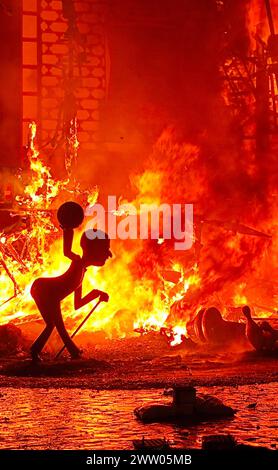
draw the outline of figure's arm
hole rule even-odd
[[[78,259],[79,257],[78,255],[72,252],[72,246],[74,233],[73,229],[69,228],[63,228],[63,250],[64,256],[65,256],[72,260],[72,261]]]
[[[77,310],[93,300],[99,296],[99,300],[103,301],[108,302],[109,298],[108,294],[99,290],[94,289],[82,298],[82,284],[75,290],[74,297],[74,306],[75,310]]]

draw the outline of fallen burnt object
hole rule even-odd
[[[266,321],[264,321],[259,324],[256,323],[251,316],[251,310],[248,305],[242,308],[244,316],[246,317],[246,335],[251,345],[258,351],[278,351],[278,330],[272,328],[270,324]]]
[[[199,394],[196,397],[196,389],[193,387],[174,387],[173,394],[173,402],[170,404],[152,404],[136,408],[134,411],[136,417],[145,423],[158,422],[187,420],[188,422],[192,421],[197,422],[209,419],[229,418],[235,414],[235,410],[228,406],[224,405],[222,401],[213,396],[205,394]]]
[[[213,307],[201,309],[197,314],[193,320],[187,323],[187,333],[190,339],[197,344],[225,347],[234,344],[245,346],[251,346],[259,352],[271,353],[278,354],[278,330],[272,327],[269,322],[265,320],[262,322],[256,323],[251,316],[251,309],[246,305],[242,310],[243,315],[247,318],[246,323],[242,323],[224,320],[220,312],[217,308]]]
[[[187,324],[187,329],[189,337],[194,341],[198,343],[204,343],[225,345],[235,342],[240,342],[242,343],[246,341],[245,332],[245,324],[241,323],[224,320],[219,310],[215,307],[211,307],[206,309],[201,309],[193,320]]]

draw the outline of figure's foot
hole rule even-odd
[[[71,358],[72,360],[81,359],[82,357],[83,351],[79,349],[75,351],[76,352],[71,353]]]
[[[31,356],[33,365],[34,364],[38,364],[42,362],[42,360],[39,355],[39,354],[31,350]]]

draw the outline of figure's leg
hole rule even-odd
[[[42,350],[50,336],[54,328],[54,324],[50,322],[46,324],[46,326],[42,332],[32,345],[31,348],[31,353],[33,360],[37,359]]]
[[[59,334],[65,345],[72,357],[76,357],[80,355],[80,351],[70,337],[65,327],[61,312],[60,303],[53,292],[49,279],[45,278],[39,278],[33,284],[31,290],[31,294],[36,303],[39,310],[45,321],[47,326],[33,345],[31,351],[32,355],[37,356],[42,349],[49,337],[55,326]]]
[[[80,355],[80,351],[71,338],[66,329],[64,323],[61,312],[60,305],[59,306],[55,306],[55,311],[52,312],[54,322],[57,330],[59,334],[70,354],[73,358],[75,357],[79,357]]]
[[[31,294],[44,320],[46,324],[45,328],[39,336],[31,346],[31,354],[34,361],[39,361],[39,355],[44,347],[52,332],[54,328],[54,324],[51,318],[51,309],[49,303],[49,298],[41,287],[42,287],[44,279],[37,279],[33,284],[31,290]]]

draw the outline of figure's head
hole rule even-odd
[[[246,305],[246,306],[243,307],[242,310],[243,313],[246,318],[250,319],[251,317],[251,312],[250,307]]]
[[[105,232],[98,230],[90,229],[85,231],[82,235],[80,243],[83,250],[83,259],[86,266],[94,265],[95,266],[103,266],[108,258],[112,257],[112,254],[110,250],[110,240],[108,236]]]

